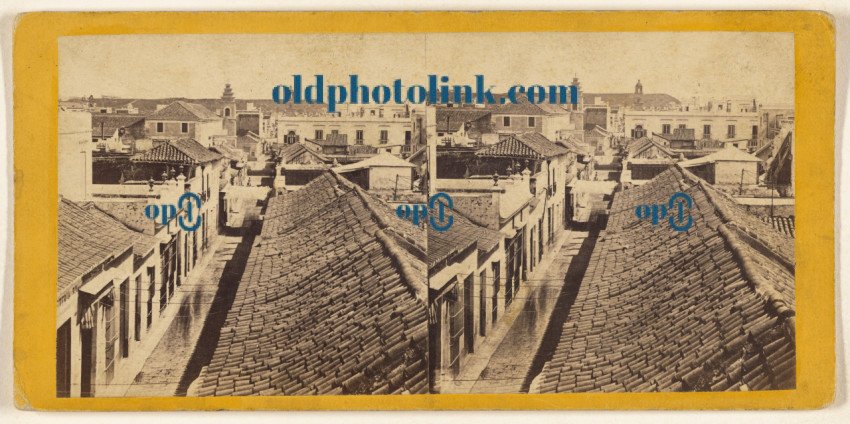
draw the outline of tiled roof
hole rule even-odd
[[[156,222],[145,217],[144,210],[147,202],[98,202],[90,202],[80,203],[79,205],[94,213],[104,214],[118,222],[130,230],[138,233],[133,249],[134,255],[138,258],[145,258],[158,243],[157,239],[153,235],[155,234]]]
[[[281,159],[281,163],[285,164],[290,163],[295,159],[305,154],[307,155],[314,156],[316,161],[323,162],[327,160],[322,154],[313,151],[307,148],[302,143],[294,143],[292,144],[285,144],[278,149],[278,155]]]
[[[672,134],[656,134],[660,137],[665,139],[669,141],[692,141],[696,140],[695,133],[695,129],[681,128],[674,128]]]
[[[154,148],[135,155],[131,159],[131,161],[138,162],[172,163],[179,164],[198,164],[205,163],[221,159],[222,155],[208,149],[196,141],[189,139],[182,139],[178,140],[170,140]]]
[[[436,107],[436,131],[441,132],[454,132],[459,130],[466,122],[472,122],[485,117],[489,119],[490,111],[483,109]]]
[[[645,185],[615,194],[607,227],[599,237],[574,303],[564,323],[558,345],[544,367],[540,388],[542,392],[666,391],[709,391],[787,389],[795,387],[795,328],[793,240],[782,235],[705,182],[678,167],[672,167]],[[693,197],[693,226],[685,232],[674,231],[665,223],[656,226],[635,217],[635,205],[667,203],[671,194],[681,191]]]
[[[672,158],[676,156],[672,150],[653,139],[645,137],[639,139],[634,141],[627,146],[628,157],[633,158],[649,148],[654,147],[669,157]]]
[[[781,233],[793,238],[795,235],[795,216],[786,217],[774,216],[772,217],[768,216],[763,218],[763,220],[773,226],[773,228]]]
[[[339,146],[339,147],[348,145],[347,138],[347,134],[341,134],[327,133],[324,139],[319,139],[315,140],[315,143],[324,146]]]
[[[541,134],[536,132],[527,132],[520,134],[510,134],[504,140],[475,152],[476,156],[491,157],[523,158],[532,159],[543,159],[565,154],[569,153],[569,150],[549,140]]]
[[[111,217],[95,208],[88,208],[66,199],[60,198],[58,212],[58,303],[62,303],[79,288],[83,276],[102,264],[125,253],[133,248],[142,235],[127,228]]]
[[[487,105],[487,107],[494,115],[523,115],[538,116],[547,115],[547,112],[537,105],[529,102],[526,96],[522,95],[516,95],[516,103],[511,103],[506,94],[494,94],[495,103],[491,105]],[[504,103],[501,103],[503,98],[505,99]]]
[[[116,202],[106,201],[92,201],[90,202],[81,203],[82,206],[92,206],[114,218],[130,229],[134,231],[151,235],[155,234],[155,222],[147,218],[144,214],[144,210],[147,205],[147,201]]]
[[[93,136],[98,136],[111,137],[119,129],[129,127],[141,121],[145,120],[145,116],[122,114],[92,114],[92,132]]]
[[[492,251],[500,243],[501,235],[498,231],[481,226],[473,222],[455,209],[451,214],[453,218],[453,226],[445,232],[428,231],[428,247],[427,251],[429,269],[433,267],[440,262],[445,260],[452,255],[465,250],[475,242],[479,260],[483,259],[485,255]]]
[[[257,246],[251,252],[233,304],[228,313],[211,361],[201,372],[198,394],[203,395],[278,395],[427,393],[427,284],[424,260],[425,230],[397,218],[391,207],[331,172],[321,175],[300,190],[271,199]]]
[[[366,145],[353,145],[348,145],[348,155],[370,155],[377,154],[378,149],[374,146]]]
[[[150,114],[147,119],[152,120],[185,121],[204,121],[221,119],[205,107],[199,104],[182,101],[176,101],[163,108]]]

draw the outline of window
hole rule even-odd
[[[736,133],[734,124],[730,124],[732,125],[728,125],[727,130],[727,138],[734,138]]]
[[[181,132],[184,133],[188,133],[189,129],[189,124],[184,122],[185,123],[181,123]]]
[[[225,108],[224,111],[224,116],[226,117],[230,117],[231,115],[231,109],[229,108]]]
[[[528,117],[528,127],[533,127],[536,125],[535,118],[536,117]]]
[[[457,283],[449,295],[448,305],[449,323],[449,366],[453,376],[457,376],[460,372],[461,338],[463,331],[463,320],[464,316],[463,312],[462,293],[458,290]]]
[[[324,138],[323,135],[323,130],[319,129],[318,129],[316,130],[315,131],[315,138],[316,140],[320,140]]]
[[[141,341],[141,326],[142,322],[141,301],[143,288],[142,283],[142,276],[141,274],[136,277],[135,286],[133,290],[134,302],[134,341]]]
[[[129,355],[129,287],[130,282],[128,278],[120,284],[119,289],[119,342],[120,354],[122,358],[127,358]]]
[[[355,140],[356,144],[362,145],[364,142],[364,131],[362,130],[356,130],[356,135]]]
[[[153,312],[153,300],[156,294],[155,279],[155,267],[150,266],[147,268],[148,282],[148,287],[147,310],[147,320],[146,324],[148,329],[152,326]]]
[[[164,131],[164,123],[161,122],[157,122],[156,125],[156,132],[161,133]]]
[[[479,294],[479,332],[482,337],[486,336],[487,321],[486,318],[487,309],[486,288],[486,270],[482,270],[479,275],[479,282],[478,286]]]
[[[493,288],[492,293],[492,322],[494,325],[497,321],[498,315],[498,296],[500,289],[500,264],[498,261],[492,263],[492,276],[493,274],[492,285]]]
[[[678,127],[680,129],[686,129],[686,124],[679,124]]]
[[[330,131],[332,135],[337,135],[339,134],[339,130],[335,129]]]
[[[758,127],[757,125],[753,125],[752,128],[752,136],[753,138],[757,138],[758,136]]]
[[[115,331],[114,316],[114,299],[110,296],[109,296],[101,301],[104,318],[105,344],[105,378],[107,382],[111,381],[114,375],[115,355],[115,346],[117,338],[117,332]]]
[[[669,124],[662,124],[662,134],[670,134],[671,132],[671,125]]]
[[[703,128],[703,133],[704,137],[707,137],[711,135],[711,125],[704,125]]]
[[[381,130],[380,133],[380,143],[383,144],[387,144],[388,142],[388,130]]]
[[[512,126],[511,125],[511,121],[509,116],[505,116],[502,118],[503,122],[503,126],[508,127]]]

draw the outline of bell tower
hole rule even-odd
[[[226,131],[228,135],[236,135],[237,124],[236,113],[237,106],[234,94],[230,83],[226,83],[220,101],[220,115],[223,119],[223,127]]]
[[[235,99],[233,91],[231,87],[230,83],[226,83],[226,84],[221,97],[222,107],[222,118],[232,118],[235,113]]]

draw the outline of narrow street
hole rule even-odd
[[[232,295],[241,276],[253,240],[251,236],[221,234],[215,245],[215,249],[208,261],[199,263],[195,269],[201,273],[185,282],[181,287],[184,292],[181,302],[167,330],[148,358],[124,396],[172,396],[185,392],[187,386],[195,378],[200,367],[196,365],[198,356],[203,356],[203,352],[215,346],[218,330],[212,327],[219,326],[232,301]],[[214,341],[207,338],[210,332],[216,333]],[[198,344],[202,338],[204,344]]]
[[[587,231],[569,231],[563,239],[557,241],[553,254],[523,284],[517,296],[506,312],[506,316],[475,354],[470,356],[461,374],[452,386],[451,393],[518,393],[527,391],[530,381],[542,366],[543,359],[548,353],[544,339],[556,337],[555,330],[559,330],[564,316],[575,296],[569,296],[578,286],[584,273],[594,240]]]

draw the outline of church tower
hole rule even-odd
[[[223,93],[221,97],[222,107],[222,118],[231,118],[235,115],[235,111],[236,107],[234,94],[232,89],[230,83],[226,83]]]
[[[640,81],[641,80],[638,80],[635,86],[635,94],[638,95],[642,95],[643,93],[643,87]]]
[[[220,100],[220,109],[219,113],[223,120],[223,126],[228,135],[236,135],[237,122],[236,117],[236,112],[237,106],[234,94],[232,89],[230,83],[226,83]]]

